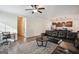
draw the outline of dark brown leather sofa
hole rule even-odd
[[[56,42],[60,40],[66,40],[75,41],[75,40],[77,37],[77,33],[76,32],[72,32],[68,30],[57,30],[49,31],[51,30],[46,30],[46,32],[41,34],[47,36],[49,41],[53,42],[56,41]]]

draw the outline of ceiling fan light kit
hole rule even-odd
[[[37,12],[38,12],[36,8],[35,10],[32,11]]]

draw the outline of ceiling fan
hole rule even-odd
[[[31,9],[24,9],[27,10],[25,11],[32,10],[32,14],[36,12],[42,13],[42,10],[46,9],[43,7],[39,7],[39,5],[29,5],[33,8]]]

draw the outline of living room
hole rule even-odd
[[[13,35],[17,38],[13,38],[16,39],[8,44],[9,45],[2,43],[2,44],[0,48],[2,49],[1,52],[1,53],[12,54],[18,54],[16,53],[23,54],[52,54],[50,53],[54,54],[56,53],[60,54],[60,53],[64,54],[68,53],[66,54],[72,54],[77,53],[75,54],[79,53],[78,48],[74,47],[75,39],[79,39],[76,37],[78,32],[79,32],[79,27],[78,29],[79,25],[78,26],[79,19],[78,21],[79,17],[79,12],[78,14],[79,7],[78,5],[74,6],[76,5],[6,5],[2,6],[4,5],[0,6],[0,12],[1,12],[0,14],[1,18],[0,16],[0,21],[1,25],[0,23],[1,28],[0,31],[3,32],[10,32],[10,34],[15,34]],[[59,32],[65,31],[65,30],[69,32],[66,32],[66,36],[65,34],[59,34]],[[65,45],[63,46],[68,48],[63,49],[58,47],[60,45]],[[43,44],[39,45],[40,44],[36,42],[40,42],[40,43],[44,42],[46,46],[43,46]],[[70,38],[67,37],[69,33],[74,34],[70,36],[68,37]],[[60,39],[59,35],[61,36],[65,35],[65,38],[61,37]],[[61,52],[59,50],[59,53],[55,51],[58,51],[57,49],[59,49],[63,52]],[[58,32],[56,37],[52,35],[54,35],[55,34],[56,36],[56,32]],[[40,40],[43,38],[48,39],[46,40]],[[77,47],[78,46],[77,42],[79,42],[78,40],[76,43]],[[19,24],[19,21],[18,20],[22,20]],[[24,38],[19,39],[21,38],[18,37],[22,37]],[[73,49],[75,51],[70,51]],[[72,38],[72,36],[76,36],[74,37]],[[20,39],[21,40],[21,41],[19,44]],[[69,39],[70,40],[67,40],[65,39]],[[3,50],[8,49],[5,51]],[[48,33],[45,32],[48,31]],[[57,42],[54,42],[55,40]],[[10,46],[12,48],[9,48]],[[61,31],[58,30],[63,30]],[[50,33],[55,33],[53,34]],[[75,34],[72,33],[77,33]],[[62,42],[67,42],[65,43]],[[70,39],[71,37],[72,39]],[[53,39],[54,41],[52,41]],[[74,42],[72,42],[73,40]],[[7,47],[8,45],[9,47]]]

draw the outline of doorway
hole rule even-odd
[[[17,40],[20,41],[24,41],[25,35],[26,32],[25,31],[26,27],[25,24],[26,26],[25,22],[26,22],[24,18],[22,16],[18,16],[17,25]]]

